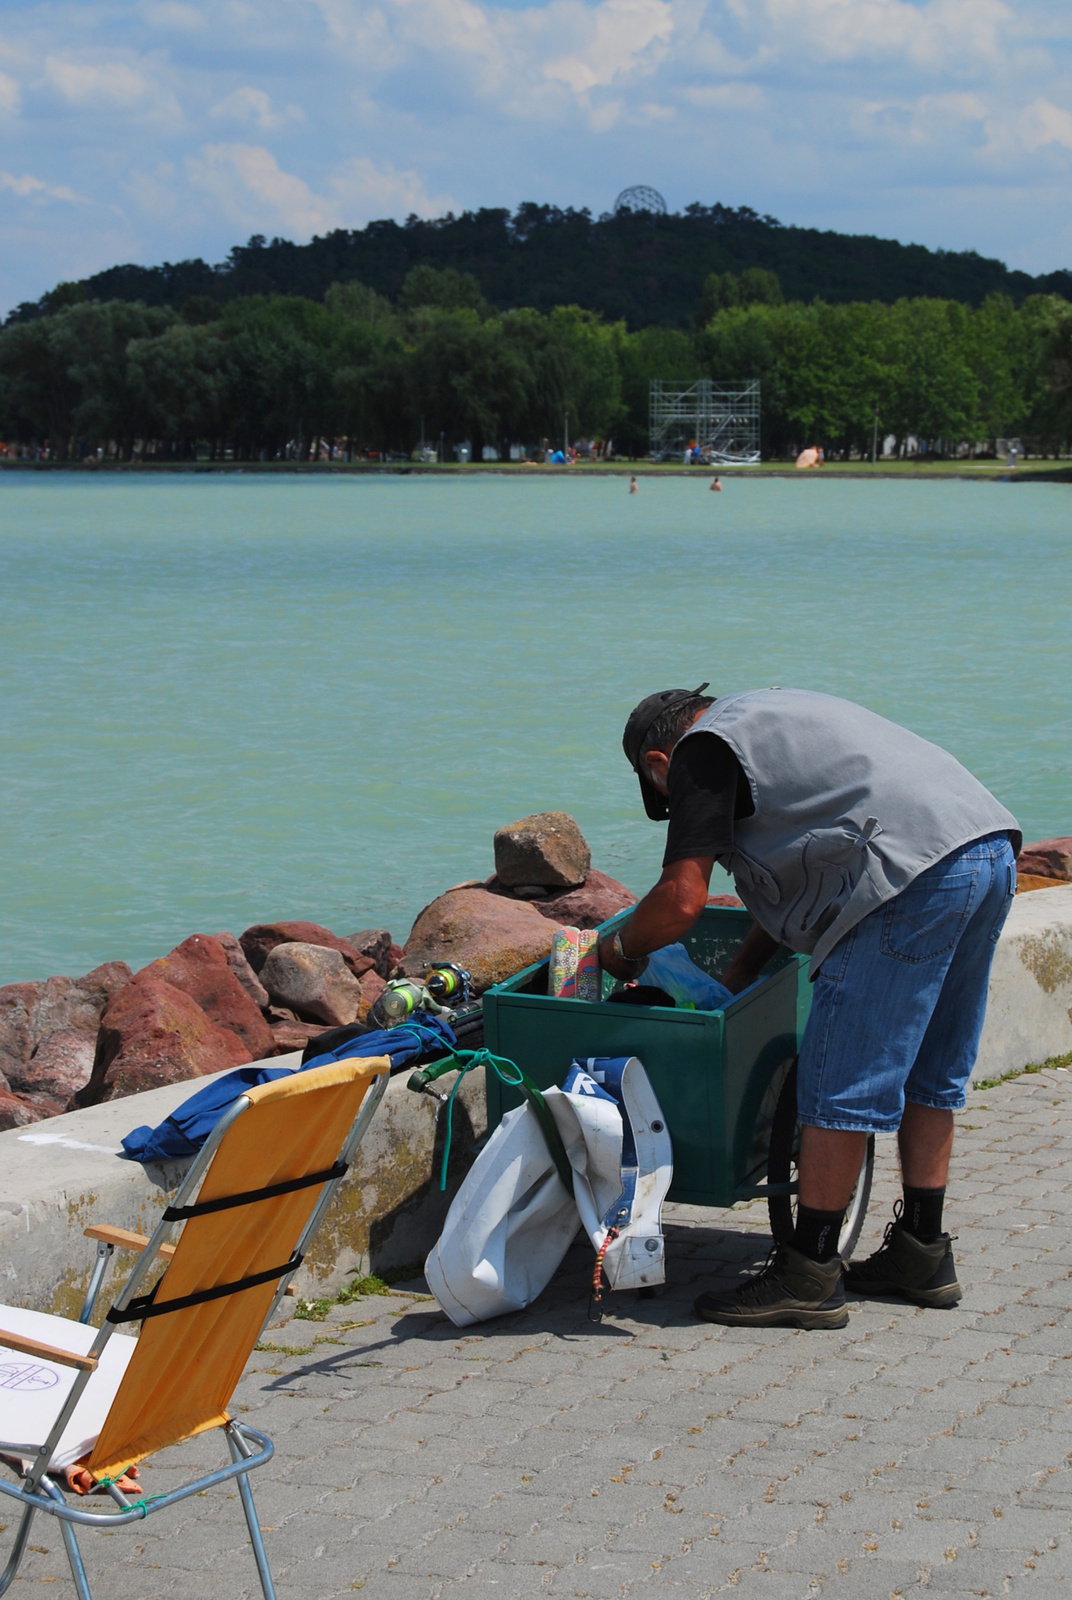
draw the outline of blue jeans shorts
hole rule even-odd
[[[962,1109],[983,1026],[994,950],[1016,888],[1015,858],[1006,833],[997,833],[965,845],[930,867],[894,898],[865,917],[831,951],[814,982],[812,1007],[801,1045],[798,1076],[798,1111],[803,1124],[830,1129],[872,1132],[896,1131],[907,1100],[927,1107]]]

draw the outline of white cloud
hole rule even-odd
[[[20,108],[20,92],[18,83],[6,73],[0,72],[0,114],[9,115],[16,115]]]
[[[281,112],[276,112],[267,93],[261,89],[250,86],[243,86],[236,89],[212,107],[209,114],[215,118],[224,118],[254,124],[265,130],[277,129],[289,123],[304,121],[304,114],[299,106],[290,104]]]
[[[203,146],[197,158],[187,161],[188,177],[195,188],[212,195],[225,213],[242,225],[263,228],[280,227],[303,239],[339,227],[360,225],[375,217],[413,213],[434,217],[457,204],[447,195],[429,196],[418,173],[377,165],[367,157],[354,158],[342,163],[328,179],[325,193],[317,193],[300,176],[282,169],[273,153],[263,146],[233,143]]]
[[[150,26],[173,31],[189,32],[204,29],[207,25],[207,20],[203,13],[192,5],[180,3],[180,0],[160,0],[160,3],[147,4],[142,7],[142,13]]]
[[[563,81],[577,94],[609,85],[618,77],[633,72],[647,56],[649,65],[661,53],[651,47],[667,44],[673,32],[673,10],[667,0],[604,0],[597,6],[570,5],[567,19],[571,25],[565,35],[576,43],[569,54],[543,64],[545,77]],[[548,8],[552,12],[565,12],[567,8],[561,2]]]
[[[1072,150],[1072,113],[1056,105],[1048,99],[1040,97],[1021,109],[995,115],[989,119],[987,127],[988,137],[985,154],[1000,164],[1015,163],[1027,155],[1036,155],[1043,150],[1052,155],[1062,150]]]
[[[27,173],[18,178],[8,171],[0,171],[0,190],[7,190],[23,198],[27,198],[37,202],[52,200],[80,203],[85,199],[65,185],[54,185]]]
[[[834,61],[888,60],[898,56],[927,71],[960,70],[981,60],[996,64],[1017,21],[1014,11],[1001,0],[927,0],[922,5],[905,0],[765,0],[765,9],[785,56]]]
[[[46,78],[67,101],[80,105],[99,105],[120,108],[129,108],[145,100],[151,91],[149,79],[125,62],[115,61],[98,64],[93,62],[50,56],[44,63]]]

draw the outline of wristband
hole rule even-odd
[[[625,953],[622,945],[621,930],[616,930],[613,936],[612,949],[616,957],[624,964],[642,971],[647,965],[647,957],[631,958]]]

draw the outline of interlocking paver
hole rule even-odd
[[[855,1600],[989,1594],[1048,1600],[1072,1582],[1072,1075],[1036,1074],[972,1096],[960,1126],[949,1214],[966,1294],[957,1310],[939,1314],[892,1302],[853,1301],[848,1329],[817,1334],[716,1328],[692,1319],[691,1299],[713,1279],[730,1280],[762,1261],[769,1243],[764,1209],[755,1203],[724,1214],[688,1207],[668,1208],[668,1288],[652,1300],[613,1296],[601,1327],[586,1320],[592,1256],[576,1244],[552,1286],[526,1314],[460,1332],[429,1301],[404,1293],[333,1309],[326,1324],[293,1321],[272,1331],[241,1382],[235,1407],[276,1440],[276,1459],[253,1479],[281,1600],[343,1600],[362,1590],[380,1600],[575,1600],[713,1600],[714,1596]],[[201,1600],[215,1589],[232,1597],[260,1594],[237,1501],[224,1489],[113,1538],[82,1537],[92,1585],[116,1600]],[[892,1141],[883,1141],[863,1250],[879,1240],[898,1190]],[[57,1529],[39,1528],[20,1582],[69,1582]],[[209,1439],[163,1454],[144,1471],[149,1494],[178,1483],[185,1461],[214,1459]]]

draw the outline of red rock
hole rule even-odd
[[[275,1048],[273,1053],[278,1055],[303,1050],[310,1039],[329,1030],[325,1026],[294,1021],[283,1020],[272,1024],[272,1030]]]
[[[1072,881],[1072,837],[1062,836],[1025,844],[1017,860],[1018,873],[1042,877],[1064,882]]]
[[[389,954],[388,976],[393,976],[404,955],[404,947],[393,943],[390,947]]]
[[[239,1038],[249,1052],[249,1059],[259,1059],[271,1053],[274,1044],[271,1031],[260,1010],[236,975],[223,944],[213,936],[196,934],[189,937],[167,955],[151,963],[139,974],[161,979],[188,994],[217,1026],[227,1028]]]
[[[95,1054],[95,1039],[92,1035],[71,1029],[59,1029],[49,1035],[38,1044],[29,1060],[11,1080],[11,1086],[17,1093],[43,1095],[57,1101],[57,1111],[62,1111],[71,1097],[89,1081]]]
[[[553,888],[567,888],[584,882],[591,866],[591,853],[578,825],[572,817],[562,811],[548,811],[527,816],[498,830],[494,836],[495,874],[505,886],[541,886]]]
[[[56,976],[37,982],[16,983],[0,988],[0,1072],[7,1076],[25,1067],[37,1045],[56,1030],[71,1030],[84,1033],[95,1041],[101,1015],[109,999],[133,976],[130,967],[123,961],[103,963],[80,978]]]
[[[420,913],[411,931],[399,967],[402,974],[415,977],[423,976],[426,966],[445,961],[457,963],[470,971],[478,994],[549,953],[553,931],[550,923],[532,904],[489,893],[483,886],[463,888],[440,896]]]
[[[72,1099],[71,1110],[227,1069],[251,1061],[251,1053],[232,1030],[215,1025],[191,996],[145,969],[115,995],[103,1012],[91,1079]]]
[[[226,931],[213,935],[223,948],[232,971],[243,988],[259,1009],[264,1010],[269,1006],[269,997],[252,969],[236,936]]]
[[[636,904],[638,898],[623,884],[597,869],[590,869],[585,882],[578,887],[545,899],[534,901],[532,906],[539,914],[561,926],[571,926],[583,929],[595,928],[624,909]]]
[[[364,929],[351,934],[347,942],[361,954],[374,962],[374,970],[384,979],[388,978],[391,968],[391,951],[397,947],[393,946],[390,932],[385,929]]]
[[[739,908],[743,908],[743,903],[737,896],[730,894],[717,894],[707,898],[707,905],[712,906],[725,906]]]
[[[254,925],[241,935],[239,941],[254,972],[259,975],[271,950],[281,943],[293,942],[317,945],[340,952],[351,971],[359,978],[374,968],[374,961],[357,950],[346,940],[338,937],[322,926],[306,921],[285,921],[272,924]]]
[[[386,981],[377,971],[367,973],[360,981],[362,992],[371,1007],[386,987]]]
[[[18,1094],[0,1090],[0,1131],[27,1126],[51,1114],[40,1109]]]

